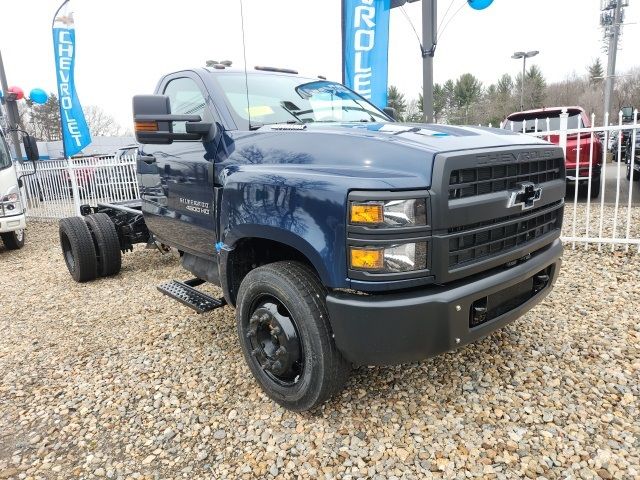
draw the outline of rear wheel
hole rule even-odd
[[[599,197],[601,188],[601,177],[597,177],[592,179],[591,190],[590,199],[595,199]]]
[[[106,213],[96,213],[85,217],[86,222],[95,240],[96,251],[97,255],[97,267],[98,275],[105,277],[117,274],[121,268],[121,260],[120,241],[115,226]]]
[[[24,229],[20,229],[13,231],[0,234],[3,242],[5,246],[8,250],[14,250],[19,249],[23,247],[25,243],[25,233]]]
[[[348,378],[350,366],[336,347],[331,333],[328,314],[325,303],[326,291],[318,278],[309,268],[297,262],[284,261],[270,264],[252,270],[243,280],[239,290],[236,311],[238,334],[245,358],[254,376],[266,394],[272,399],[287,409],[298,411],[309,410],[319,405],[341,389]]]
[[[626,176],[627,180],[631,180],[631,164],[632,163],[628,162],[626,168]],[[640,173],[639,173],[636,168],[633,175],[633,180],[636,181],[640,181]]]
[[[61,220],[59,226],[59,234],[61,246],[66,265],[73,279],[78,282],[83,282],[94,280],[98,276],[96,251],[92,237],[88,227],[83,218],[77,217],[69,217]]]
[[[595,199],[599,197],[601,188],[601,177],[594,177],[591,181],[591,185],[590,198]],[[589,194],[589,185],[588,181],[586,182],[581,182],[578,187],[579,189],[579,195],[582,197],[587,197]]]

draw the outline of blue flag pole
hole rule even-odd
[[[389,23],[391,0],[343,0],[343,72],[344,84],[380,108],[386,107],[387,99],[388,67]]]
[[[63,148],[65,159],[76,154],[92,142],[88,126],[75,87],[75,33],[73,13],[68,7],[70,0],[65,0],[56,11],[52,23],[53,40],[61,124]]]

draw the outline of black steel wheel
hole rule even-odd
[[[78,282],[84,282],[94,280],[98,276],[96,251],[92,237],[88,227],[83,218],[77,217],[69,217],[61,220],[59,226],[59,237],[62,250],[66,265],[73,279]]]
[[[8,250],[15,250],[19,249],[23,247],[25,243],[25,233],[24,229],[19,229],[14,231],[0,234],[0,235],[5,246]]]
[[[304,370],[304,357],[298,332],[291,315],[281,302],[267,294],[264,298],[258,299],[249,321],[249,327],[245,335],[249,342],[252,356],[266,374],[275,382],[289,386],[294,385]]]
[[[243,280],[238,293],[236,309],[238,333],[245,359],[254,376],[266,394],[285,408],[296,411],[302,411],[315,408],[343,388],[350,371],[350,366],[336,347],[332,336],[325,302],[326,291],[315,273],[308,267],[297,262],[284,261],[270,264],[252,270]]]
[[[117,231],[113,223],[107,214],[103,213],[96,213],[84,217],[94,239],[96,248],[98,275],[105,277],[118,274],[121,268],[121,257],[120,242]]]

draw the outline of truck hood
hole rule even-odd
[[[390,122],[386,123],[335,123],[313,123],[305,124],[304,131],[311,133],[322,133],[338,135],[345,135],[394,142],[435,153],[439,153],[471,149],[526,145],[549,144],[543,140],[504,129],[484,127],[467,127],[430,124]],[[270,125],[262,128],[284,130],[300,130],[300,125]]]
[[[431,186],[434,161],[437,154],[449,152],[482,149],[516,148],[524,146],[551,145],[541,140],[528,135],[516,134],[507,130],[477,127],[464,127],[391,122],[387,123],[324,123],[268,125],[251,132],[229,132],[229,136],[223,145],[222,161],[216,163],[219,181],[224,183],[228,175],[240,172],[250,175],[267,175],[289,180],[314,178],[348,190],[356,187],[362,189],[402,189],[427,188]]]

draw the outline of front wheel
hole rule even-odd
[[[254,269],[243,279],[238,293],[237,306],[237,329],[245,359],[254,376],[266,394],[285,408],[296,411],[302,411],[314,408],[342,389],[349,375],[350,366],[338,350],[333,339],[325,302],[326,292],[316,274],[303,264],[283,260]]]
[[[20,229],[13,231],[0,234],[3,242],[5,246],[8,250],[15,250],[19,249],[23,247],[25,243],[25,233],[24,229]]]

